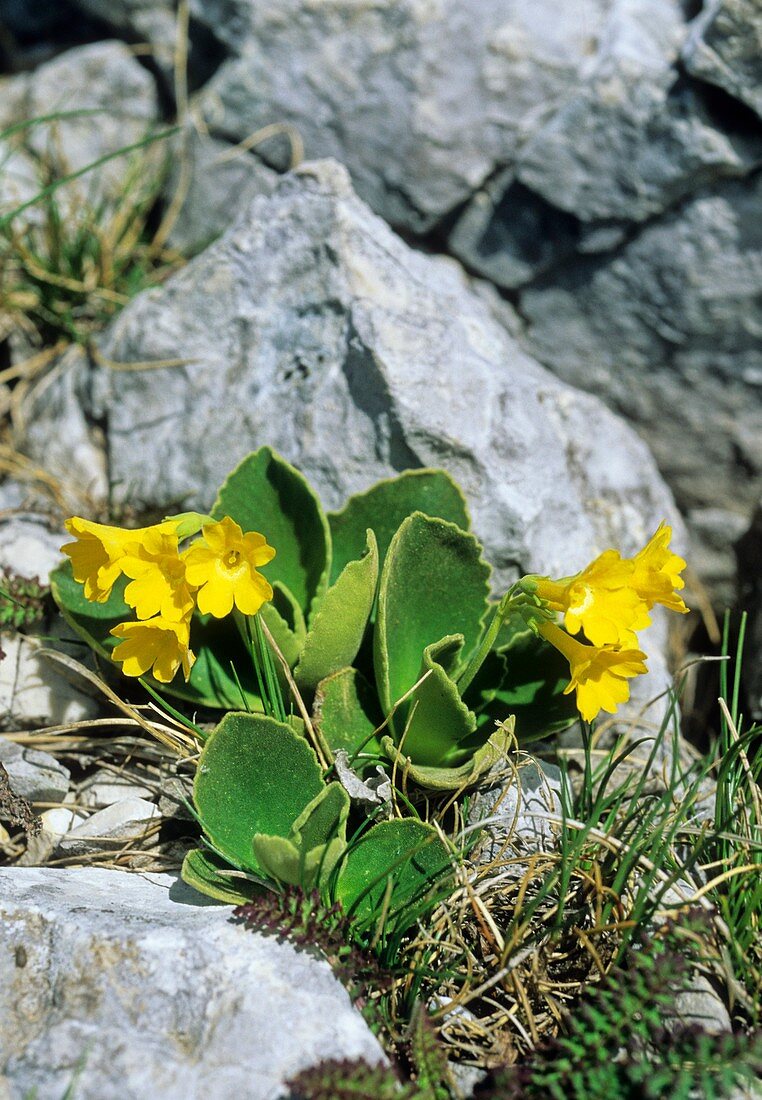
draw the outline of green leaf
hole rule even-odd
[[[517,737],[520,745],[556,733],[569,727],[579,718],[574,694],[563,695],[570,678],[568,661],[558,651],[528,628],[514,634],[508,644],[498,652],[505,662],[505,672],[499,688],[483,713],[495,720],[501,720],[510,714],[515,715]]]
[[[305,808],[293,824],[289,837],[308,850],[326,843],[336,836],[346,840],[346,825],[350,807],[350,798],[341,783],[333,782],[327,785]]]
[[[467,659],[478,640],[487,608],[489,567],[481,556],[481,548],[475,538],[449,522],[430,518],[418,512],[406,519],[392,538],[381,575],[374,641],[376,678],[382,706],[388,715],[394,703],[417,681],[425,648],[446,636],[460,633],[464,638],[463,660]],[[397,715],[392,721],[395,727],[401,728],[403,715]]]
[[[467,760],[471,753],[459,744],[476,730],[476,717],[462,701],[457,687],[445,669],[454,667],[463,645],[463,635],[453,635],[425,648],[418,678],[426,677],[411,697],[407,720],[400,742],[404,753],[415,765],[439,767],[459,765]]]
[[[321,771],[314,753],[305,740],[288,726],[269,717],[231,712],[224,717],[208,739],[201,754],[194,785],[195,803],[203,828],[214,848],[239,868],[258,872],[252,849],[252,838],[257,833],[288,837],[294,822],[310,802],[324,787]]]
[[[331,555],[331,541],[329,528],[319,500],[302,474],[268,447],[262,447],[245,458],[228,477],[219,492],[212,514],[217,520],[227,514],[246,531],[259,531],[276,550],[276,557],[264,568],[271,585],[280,580],[306,615],[313,600],[321,595],[327,582]]]
[[[273,635],[274,640],[290,667],[295,666],[301,652],[306,634],[306,628],[302,612],[289,591],[279,581],[273,585],[274,597],[272,602],[264,604],[259,613]]]
[[[452,522],[467,532],[470,527],[470,519],[464,497],[459,487],[445,471],[437,469],[407,470],[396,477],[380,481],[364,492],[351,496],[342,510],[328,515],[333,543],[332,580],[338,576],[347,563],[359,557],[365,544],[366,530],[371,527],[376,535],[380,562],[382,562],[393,536],[403,521],[415,511]]]
[[[293,824],[288,838],[255,834],[253,844],[255,856],[260,866],[273,878],[283,883],[300,886],[307,891],[317,884],[326,882],[346,847],[346,825],[350,807],[349,796],[341,784],[334,782],[326,786],[305,808]]]
[[[428,890],[450,871],[451,862],[449,850],[433,827],[412,818],[381,823],[372,827],[348,850],[337,883],[337,896],[347,914],[360,929],[374,926],[380,918],[387,893],[388,881],[392,883],[385,920],[385,930],[402,931],[415,921],[421,903]]]
[[[476,742],[469,746],[469,756],[465,762],[456,766],[423,766],[413,764],[396,746],[391,737],[382,737],[382,747],[391,761],[397,761],[397,782],[405,784],[410,781],[425,789],[445,792],[465,789],[473,784],[478,778],[504,758],[511,743],[510,735],[513,728],[513,718],[506,720],[503,728],[496,730],[485,743]],[[475,738],[484,736],[478,730]]]
[[[246,904],[263,888],[257,884],[237,877],[230,877],[230,867],[221,859],[210,852],[196,849],[187,853],[184,859],[181,872],[182,880],[196,890],[218,901],[230,904]]]
[[[336,581],[323,597],[310,622],[310,627],[294,674],[297,685],[304,694],[312,695],[319,682],[334,672],[351,665],[359,650],[375,598],[378,575],[378,554],[375,536],[370,528],[366,533],[367,545],[362,557],[347,564]]]
[[[253,839],[253,848],[257,861],[267,875],[274,880],[287,885],[300,886],[305,890],[311,890],[328,879],[345,850],[345,842],[336,837],[325,844],[307,850],[298,846],[294,841],[281,837],[256,834]]]
[[[332,754],[343,748],[351,755],[358,751],[373,755],[379,754],[381,750],[380,742],[373,734],[382,721],[379,711],[376,693],[366,679],[353,668],[346,668],[328,677],[318,685],[314,705],[314,718]]]
[[[255,676],[249,655],[230,622],[195,615],[191,627],[191,648],[197,657],[187,684],[179,672],[169,685],[147,678],[160,693],[210,708],[223,709],[242,707],[244,701],[231,669],[233,663],[243,688],[246,705],[260,711],[262,706],[255,684]],[[111,628],[121,622],[134,620],[134,612],[124,602],[122,596],[127,580],[122,577],[116,584],[109,599],[103,605],[85,599],[83,586],[74,580],[68,560],[53,571],[50,580],[52,594],[66,621],[96,652],[109,660],[118,640],[109,634]],[[120,671],[120,665],[114,662],[113,667]]]

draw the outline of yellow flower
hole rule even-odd
[[[648,606],[630,584],[634,570],[633,563],[622,559],[616,550],[607,550],[575,576],[558,581],[542,578],[536,578],[536,594],[548,603],[551,609],[564,613],[564,625],[569,633],[576,634],[582,629],[587,637],[595,646],[636,644],[635,632],[649,626]]]
[[[244,615],[255,615],[264,603],[272,598],[273,592],[269,583],[255,568],[264,565],[275,557],[275,549],[267,544],[265,537],[256,532],[243,533],[241,527],[228,516],[219,521],[204,525],[202,529],[203,538],[192,545],[183,555],[186,565],[186,577],[189,583],[198,589],[197,600],[200,612],[222,618],[229,614],[234,604]]]
[[[65,522],[66,529],[75,536],[77,541],[64,545],[61,550],[71,558],[74,579],[83,584],[86,598],[94,602],[105,602],[111,593],[114,584],[122,572],[122,563],[126,554],[134,551],[143,531],[127,531],[117,527],[100,524],[77,517],[73,517]]]
[[[125,589],[124,596],[125,602],[135,610],[138,619],[145,620],[157,615],[167,620],[178,622],[188,617],[192,612],[194,605],[192,594],[185,575],[186,570],[185,563],[178,552],[178,537],[175,529],[167,530],[168,523],[147,530],[138,546],[122,562],[123,572],[132,579]]]
[[[645,547],[636,554],[632,561],[634,569],[630,585],[647,604],[650,610],[657,602],[678,613],[687,613],[688,609],[683,600],[676,592],[684,587],[684,582],[680,574],[686,566],[686,562],[670,550],[669,545],[672,535],[671,527],[663,521]]]
[[[122,663],[122,671],[126,676],[139,677],[151,670],[155,679],[163,683],[170,683],[181,666],[187,682],[195,657],[189,648],[189,621],[176,622],[158,616],[144,621],[120,623],[110,631],[112,635],[123,640],[113,649],[112,660]]]
[[[576,692],[577,707],[584,720],[591,722],[601,710],[614,714],[620,704],[628,701],[630,693],[628,679],[647,672],[646,654],[636,648],[623,649],[582,644],[568,635],[553,623],[541,623],[538,628],[540,633],[568,659],[572,678],[564,693]]]
[[[142,543],[156,532],[173,532],[176,528],[175,522],[171,520],[155,526],[131,530],[100,524],[77,517],[73,517],[65,522],[66,529],[75,536],[77,541],[64,545],[61,550],[71,558],[74,579],[83,584],[86,598],[93,602],[105,602],[110,596],[114,584],[124,570],[126,559],[137,555]]]
[[[672,531],[664,522],[644,548],[631,559],[623,559],[617,550],[608,549],[576,575],[555,581],[545,577],[530,578],[533,591],[553,610],[563,613],[566,630],[575,635],[582,630],[594,646],[613,645],[631,647],[637,644],[636,632],[647,628],[651,622],[649,612],[657,602],[673,610],[684,612],[688,610],[683,601],[673,590],[682,588],[684,583],[679,575],[686,563],[668,549]]]

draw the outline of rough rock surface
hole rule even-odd
[[[0,639],[6,655],[0,663],[0,728],[31,728],[75,722],[96,717],[101,709],[97,701],[80,690],[81,685],[72,683],[40,652],[41,644],[36,638],[19,635],[3,635]]]
[[[106,504],[108,489],[104,436],[102,430],[88,421],[83,410],[87,400],[84,390],[89,383],[89,373],[86,354],[80,346],[72,345],[28,393],[22,406],[23,418],[19,418],[14,428],[15,443],[18,449],[34,460],[56,479],[60,494],[70,512],[92,514]]]
[[[131,842],[155,840],[161,820],[161,813],[156,805],[140,797],[127,797],[93,813],[87,820],[68,831],[61,839],[59,847],[61,852],[67,855],[85,855],[90,852],[118,851],[130,846]]]
[[[61,112],[96,112],[79,118],[58,119],[26,128],[13,138],[14,156],[10,181],[0,189],[0,214],[12,208],[14,197],[20,202],[34,196],[48,180],[51,167],[59,175],[77,172],[102,157],[141,140],[156,123],[159,113],[155,81],[122,42],[100,42],[72,49],[32,72],[0,81],[0,128]],[[74,213],[85,203],[94,207],[104,200],[117,200],[130,169],[130,157],[119,157],[57,190],[57,196],[67,212]],[[34,207],[24,220],[35,222]]]
[[[201,134],[190,127],[175,146],[177,154],[166,187],[167,200],[178,204],[178,212],[168,239],[169,244],[185,256],[194,256],[228,229],[235,212],[248,204],[256,195],[272,193],[277,180],[277,174],[254,155],[242,151],[234,152],[229,144]],[[188,158],[183,170],[182,157]]]
[[[521,854],[553,850],[557,847],[562,808],[561,797],[563,778],[560,768],[528,757],[521,761],[515,773],[507,778],[503,769],[496,785],[477,792],[469,811],[470,822],[485,821],[485,842],[479,852],[480,862],[489,863],[496,859],[505,859],[511,853]]]
[[[719,129],[694,92],[675,84],[675,64],[687,33],[684,8],[677,0],[600,0],[560,5],[550,0],[448,0],[435,4],[421,0],[392,5],[359,4],[351,0],[331,4],[253,5],[242,0],[207,0],[195,3],[199,17],[212,28],[230,55],[203,91],[200,102],[208,123],[239,139],[274,120],[294,124],[303,136],[308,156],[335,156],[348,166],[360,195],[390,222],[421,231],[439,223],[505,166],[516,166],[517,178],[543,199],[587,222],[613,218],[637,222],[665,208],[704,176],[744,173],[755,151]]]
[[[41,1100],[62,1097],[82,1061],[76,1092],[78,1100],[142,1100],[146,1097],[180,1100],[241,1095],[250,1100],[272,1100],[284,1094],[283,1081],[325,1057],[362,1057],[374,1063],[382,1057],[378,1044],[325,963],[274,940],[247,932],[229,921],[230,908],[211,905],[167,876],[141,875],[98,869],[17,869],[0,869],[0,953],[5,961],[0,970],[0,1095],[4,1084],[13,1096],[35,1094]]]
[[[58,802],[64,799],[69,790],[70,772],[51,754],[23,746],[8,740],[0,735],[0,761],[6,769],[14,794],[33,802]]]
[[[762,13],[757,0],[707,0],[700,15],[694,24],[683,50],[683,60],[688,71],[700,78],[718,86],[762,115]]]
[[[563,98],[597,50],[591,31],[611,6],[610,0],[593,0],[590,19],[582,20],[577,5],[552,5],[552,19],[546,3],[497,0],[406,0],[391,5],[343,0],[337,3],[250,4],[242,0],[198,0],[194,10],[213,29],[229,55],[202,92],[200,104],[209,125],[240,140],[270,122],[289,122],[300,130],[308,158],[334,156],[348,166],[359,194],[390,222],[418,230],[428,229],[468,198],[500,164],[512,160],[532,122]]]
[[[727,592],[733,569],[726,552],[759,495],[762,464],[762,241],[759,235],[759,211],[762,200],[762,174],[748,181],[731,183],[714,193],[702,193],[673,214],[654,222],[612,256],[577,262],[525,290],[521,304],[527,324],[525,343],[541,361],[571,383],[601,394],[644,434],[677,499],[707,550],[704,566],[725,571],[723,575],[700,572]],[[724,536],[725,558],[711,562],[712,531]]]
[[[62,531],[52,530],[47,524],[45,517],[26,511],[23,504],[23,489],[17,482],[4,482],[0,491],[0,515],[8,508],[12,513],[0,517],[0,568],[26,578],[36,578],[45,583],[50,572],[60,561],[60,547],[65,536]],[[24,509],[24,515],[13,515],[12,510],[17,506]],[[17,499],[18,503],[14,500],[15,490],[21,494]]]
[[[408,466],[443,465],[461,482],[469,498],[476,528],[498,570],[498,583],[514,576],[517,565],[561,575],[582,566],[594,551],[617,544],[627,553],[643,542],[661,516],[674,517],[673,505],[644,445],[595,399],[569,389],[539,367],[494,320],[488,308],[445,266],[409,249],[355,196],[344,168],[321,161],[283,179],[272,197],[253,200],[234,228],[162,287],[139,296],[117,319],[100,346],[107,357],[124,362],[184,358],[184,367],[113,372],[96,369],[96,415],[108,418],[111,483],[116,497],[148,506],[207,505],[235,462],[259,444],[270,443],[311,477],[328,508],[339,507],[347,495]]]

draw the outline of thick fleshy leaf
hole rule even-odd
[[[231,868],[222,859],[207,851],[196,849],[187,853],[184,859],[181,872],[183,881],[201,893],[218,901],[230,904],[244,904],[250,902],[255,895],[263,889],[257,884],[238,877],[231,877],[230,872]]]
[[[337,884],[337,896],[345,911],[360,929],[373,927],[381,915],[385,900],[387,905],[385,927],[388,932],[403,930],[415,922],[417,904],[444,876],[448,876],[452,865],[450,852],[433,827],[412,818],[381,823],[370,828],[347,853]],[[388,883],[391,879],[391,894],[387,897]]]
[[[327,744],[334,755],[340,748],[352,755],[358,751],[372,755],[380,753],[380,744],[374,733],[382,721],[379,711],[376,693],[366,679],[353,668],[346,668],[328,677],[319,684],[316,692],[314,706],[314,717]]]
[[[309,804],[294,822],[288,838],[256,834],[253,839],[254,852],[258,863],[269,875],[279,881],[309,889],[328,879],[346,846],[346,824],[350,806],[349,796],[341,784],[334,782],[325,787]]]
[[[377,616],[374,638],[376,680],[382,705],[386,713],[417,681],[425,648],[448,635],[461,634],[464,638],[463,660],[467,658],[478,641],[487,607],[489,567],[481,556],[481,547],[474,537],[449,522],[415,513],[404,521],[391,541],[380,579]],[[391,720],[398,731],[404,724],[404,713],[399,713]]]
[[[369,528],[365,552],[359,560],[349,562],[336,581],[326,592],[310,620],[310,625],[294,675],[297,685],[304,694],[312,696],[320,681],[334,672],[351,665],[359,650],[375,598],[378,576],[378,554],[375,536]]]
[[[305,740],[288,726],[269,717],[231,712],[224,717],[206,742],[200,758],[194,785],[195,804],[204,830],[213,846],[236,867],[257,872],[252,849],[252,838],[257,833],[288,837],[295,821],[306,807],[324,788],[321,771],[314,753]]]
[[[510,642],[498,652],[505,664],[502,680],[492,700],[484,709],[484,715],[499,721],[511,714],[515,715],[516,732],[520,745],[546,737],[569,727],[579,718],[574,694],[563,695],[570,678],[568,661],[547,642],[528,628],[512,635]]]
[[[262,447],[245,458],[228,477],[219,492],[211,515],[218,519],[227,514],[246,531],[259,531],[276,550],[276,557],[262,570],[272,585],[277,580],[283,583],[306,615],[313,600],[321,595],[327,582],[331,556],[329,527],[319,500],[301,473],[268,447]]]
[[[292,841],[281,837],[256,834],[253,839],[253,848],[257,862],[269,877],[282,884],[300,886],[305,890],[310,890],[327,881],[345,850],[345,843],[337,837],[323,845],[307,850],[300,848]]]
[[[333,545],[332,579],[336,578],[347,563],[360,555],[364,546],[366,528],[374,529],[378,543],[379,560],[382,564],[391,540],[403,520],[416,511],[452,522],[464,530],[470,530],[470,519],[464,497],[459,487],[445,471],[437,469],[406,470],[399,476],[378,482],[366,491],[350,497],[342,510],[328,515]]]
[[[261,609],[259,614],[271,633],[274,641],[283,656],[291,668],[296,663],[303,645],[304,635],[299,636],[288,624],[284,618],[273,604],[265,604]],[[280,663],[276,661],[276,669],[280,671]]]
[[[346,824],[350,807],[350,798],[341,783],[333,782],[327,785],[305,808],[294,822],[289,836],[300,847],[307,850],[326,843],[336,837],[346,840]]]
[[[391,737],[384,737],[381,743],[391,762],[397,760],[396,780],[399,785],[412,782],[425,789],[444,792],[464,790],[473,784],[478,778],[503,759],[512,742],[510,737],[513,727],[513,719],[507,719],[502,728],[498,729],[483,743],[474,742],[468,746],[468,760],[456,766],[444,767],[415,765],[405,756],[404,751],[400,753]],[[475,737],[484,735],[479,731]]]
[[[410,698],[407,721],[400,739],[403,754],[415,765],[434,767],[450,767],[464,763],[471,753],[459,745],[476,730],[476,717],[462,701],[457,687],[446,670],[454,667],[463,646],[463,635],[453,635],[425,648],[418,678],[426,677]]]
[[[218,709],[238,708],[245,704],[254,710],[262,710],[261,703],[255,685],[255,676],[250,657],[230,622],[195,615],[191,627],[191,647],[196,656],[188,684],[179,671],[170,684],[158,683],[147,677],[160,694],[179,698],[195,704]],[[122,596],[126,582],[125,578],[118,581],[108,601],[102,604],[91,602],[85,598],[83,586],[73,579],[70,561],[54,569],[50,579],[52,594],[67,622],[96,652],[109,659],[118,640],[108,633],[117,623],[134,620],[134,613],[124,602]],[[243,700],[232,669],[234,664],[244,695]]]

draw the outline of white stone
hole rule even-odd
[[[284,1081],[325,1058],[359,1058],[377,1063],[383,1056],[377,1042],[324,961],[229,922],[231,908],[213,905],[168,877],[94,869],[0,868],[0,958],[11,961],[0,966],[0,1069],[14,1098],[36,1093],[40,1100],[58,1100],[69,1085],[80,1058],[84,1064],[76,1088],[76,1100],[197,1100],[239,1096],[251,1100],[272,1100],[285,1095]]]
[[[154,827],[162,821],[160,811],[155,804],[139,797],[126,797],[96,812],[70,830],[61,839],[58,850],[67,855],[84,855],[91,852],[114,851],[133,842],[142,842],[140,847],[153,846],[157,839]]]
[[[102,431],[87,420],[83,410],[83,388],[89,380],[86,353],[79,346],[71,346],[31,390],[25,399],[23,418],[15,425],[14,440],[17,448],[34,460],[57,480],[61,495],[68,510],[73,513],[91,515],[103,509],[107,502],[108,492],[105,445]]]
[[[0,567],[25,578],[37,578],[43,585],[47,583],[48,574],[61,562],[60,547],[69,537],[63,531],[51,530],[40,517],[36,519],[31,516],[12,516],[7,519],[0,519]]]
[[[484,822],[485,838],[477,852],[482,863],[510,861],[512,856],[541,851],[553,851],[557,847],[562,811],[563,774],[557,766],[529,757],[517,759],[515,772],[504,764],[496,769],[496,785],[478,791],[472,801],[468,817],[471,823]]]
[[[98,701],[85,693],[71,681],[40,652],[42,645],[38,639],[19,635],[2,635],[0,639],[6,656],[0,663],[0,725],[30,728],[71,723],[95,717],[101,712]]]
[[[137,776],[130,768],[118,771],[106,768],[98,768],[80,784],[77,793],[77,804],[90,809],[97,809],[111,805],[127,798],[150,799],[155,792],[155,789],[140,782],[140,772]]]
[[[7,771],[14,794],[33,802],[61,802],[68,792],[70,783],[70,771],[49,753],[33,749],[8,740],[0,734],[0,761]]]

